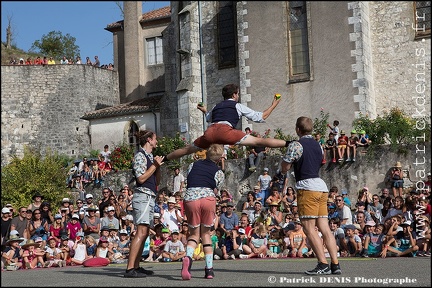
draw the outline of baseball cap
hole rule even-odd
[[[154,213],[153,217],[156,218],[160,218],[160,213]]]
[[[115,211],[115,208],[112,206],[108,206],[107,209],[107,211]]]
[[[343,228],[345,229],[348,229],[355,230],[356,228],[354,225],[350,224],[351,225],[347,225]]]
[[[10,209],[6,207],[2,208],[2,209],[1,213],[4,214],[10,213]]]
[[[73,214],[72,217],[72,219],[79,219],[79,215],[77,214]]]
[[[55,214],[54,220],[55,219],[62,219],[62,215],[60,214]]]
[[[169,197],[168,201],[166,202],[169,203],[176,203],[175,197],[171,197],[173,196]]]
[[[70,199],[68,198],[63,198],[62,201],[62,203],[70,203]]]
[[[367,221],[365,224],[365,226],[375,226],[376,224],[374,221],[370,220],[371,221]]]
[[[89,193],[90,194],[86,194],[85,198],[88,199],[89,198],[93,198],[93,195]]]
[[[348,194],[347,190],[342,190],[342,195],[344,195]]]
[[[167,228],[162,228],[161,231],[163,233],[170,233],[169,229]]]
[[[239,228],[238,231],[238,233],[245,234],[246,232],[244,228]]]
[[[173,234],[179,234],[179,231],[176,229],[175,229],[170,233]]]
[[[266,167],[265,166],[264,171],[268,171],[270,170]]]
[[[119,232],[119,234],[128,234],[127,230],[123,229],[122,228]]]
[[[409,220],[406,221],[400,224],[402,226],[409,226],[413,223]]]
[[[256,185],[255,187],[254,185],[254,190],[257,189],[259,190],[260,188],[260,186]]]

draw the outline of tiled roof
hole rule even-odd
[[[170,17],[171,13],[170,6],[166,6],[152,11],[147,12],[143,14],[141,20],[138,22],[143,22],[166,18]],[[113,28],[117,28],[121,27],[124,21],[125,20],[121,20],[107,25],[106,30],[112,29]]]
[[[85,115],[80,118],[85,120],[98,119],[134,114],[153,111],[160,109],[159,103],[161,99],[161,96],[153,96],[155,97],[150,97],[133,101],[131,102],[125,103],[115,106],[111,106],[100,109],[90,112],[83,114]]]

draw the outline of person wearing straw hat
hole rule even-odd
[[[27,269],[32,269],[37,268],[39,263],[43,268],[45,265],[45,263],[43,259],[44,255],[44,252],[40,251],[39,247],[40,247],[41,242],[36,242],[35,240],[31,239],[26,242],[27,243],[22,246],[23,252],[23,256],[22,254],[24,264]]]
[[[401,196],[402,198],[403,190],[403,186],[404,182],[403,177],[402,166],[401,164],[398,160],[392,169],[391,174],[391,184],[392,190],[394,197]]]
[[[3,265],[7,267],[10,266],[15,266],[15,269],[18,269],[22,267],[22,262],[18,260],[22,257],[23,251],[20,246],[20,242],[24,241],[24,238],[20,237],[18,236],[20,235],[11,235],[10,234],[9,239],[6,243],[6,247],[3,251],[1,255],[1,260]]]

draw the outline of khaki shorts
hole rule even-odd
[[[206,197],[195,200],[191,201],[184,201],[184,206],[185,212],[186,218],[187,216],[188,225],[192,227],[198,227],[202,225],[206,227],[210,227],[213,225],[216,218],[216,199],[213,197]]]
[[[327,199],[328,201],[328,192],[315,191],[305,190],[297,190],[297,201],[299,217],[304,219],[313,218],[327,218],[328,216]]]
[[[347,145],[338,145],[338,148],[341,148],[346,149]]]
[[[215,144],[232,145],[238,144],[246,134],[243,131],[235,129],[230,126],[226,124],[213,124],[203,133],[205,134],[201,136],[194,141],[194,145],[199,148],[204,149],[209,148],[211,144]]]

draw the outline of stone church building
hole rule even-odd
[[[351,130],[352,121],[361,114],[374,118],[393,107],[399,107],[409,114],[415,115],[416,109],[425,109],[423,116],[430,116],[430,6],[429,2],[383,2],[357,1],[353,2],[279,1],[171,1],[171,5],[145,14],[141,13],[142,2],[124,1],[125,20],[108,25],[106,29],[113,33],[115,66],[119,69],[120,103],[154,96],[159,97],[160,127],[156,128],[161,135],[172,135],[178,131],[186,138],[192,140],[201,135],[206,127],[202,114],[195,106],[202,101],[210,108],[222,99],[221,88],[228,83],[237,83],[240,87],[240,102],[251,108],[262,111],[269,106],[275,93],[282,93],[282,101],[264,124],[249,123],[245,118],[237,128],[242,129],[248,126],[260,132],[281,128],[284,133],[294,135],[294,124],[297,117],[305,115],[316,118],[322,110],[330,113],[330,121],[339,120],[341,129]]]

